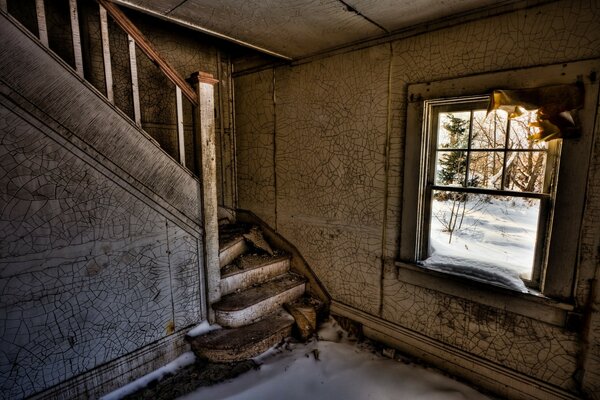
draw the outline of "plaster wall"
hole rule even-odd
[[[574,331],[460,297],[401,281],[395,273],[401,220],[403,164],[408,85],[490,72],[600,58],[600,9],[595,1],[558,1],[552,3],[479,20],[375,46],[244,74],[235,77],[239,206],[254,211],[297,247],[330,293],[334,300],[554,386],[574,393],[581,390],[596,397],[600,387],[599,368],[598,294],[590,294],[590,281],[598,276],[600,230],[598,125],[593,132],[595,145],[589,171],[580,171],[588,176],[586,204],[583,220],[574,304],[578,310],[592,309],[587,327]]]
[[[3,42],[0,55],[0,398],[22,398],[43,392],[45,398],[96,397],[126,383],[135,364],[137,376],[168,361],[183,351],[182,331],[206,318],[200,203],[200,182],[168,155],[119,111],[108,103],[93,89],[4,16],[0,15],[0,34]],[[76,382],[68,385],[68,393],[57,388],[72,377]],[[140,365],[134,354],[143,354],[145,358]],[[145,348],[152,348],[155,354],[145,355]]]

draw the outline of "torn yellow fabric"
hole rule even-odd
[[[583,107],[584,91],[581,85],[554,85],[539,88],[512,90],[495,90],[492,95],[488,109],[488,113],[494,110],[500,109],[508,112],[510,119],[521,115],[526,111],[537,110],[537,120],[529,125],[538,128],[538,132],[531,137],[532,140],[539,140],[546,141],[561,138],[575,138],[580,136],[580,130],[577,124],[577,110]]]

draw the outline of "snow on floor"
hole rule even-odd
[[[528,291],[521,278],[530,279],[532,269],[536,238],[539,204],[535,203],[531,204],[522,199],[505,200],[494,198],[483,201],[472,195],[466,206],[467,211],[461,229],[456,229],[449,244],[449,233],[445,231],[443,221],[448,219],[448,214],[451,207],[449,201],[433,201],[430,235],[430,257],[422,263],[424,266],[442,271],[464,276],[524,292]]]
[[[350,341],[334,320],[329,320],[319,332],[320,341],[314,340],[307,344],[288,344],[287,349],[283,347],[270,350],[256,359],[261,364],[260,369],[248,372],[230,381],[210,387],[202,388],[182,398],[183,400],[242,399],[330,400],[334,399],[357,400],[374,399],[449,400],[470,399],[475,400],[488,398],[471,388],[438,373],[419,366],[407,364],[372,353],[374,348],[367,344],[357,344]]]
[[[190,352],[186,352],[170,363],[120,388],[101,397],[100,400],[119,400],[148,386],[151,382],[160,380],[175,373],[182,368],[193,364],[196,360],[194,353]]]

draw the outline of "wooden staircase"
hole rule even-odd
[[[290,271],[290,256],[278,250],[271,251],[267,244],[266,250],[260,245],[248,239],[249,231],[260,232],[258,228],[243,224],[221,224],[219,228],[219,258],[221,270],[221,299],[212,305],[217,323],[224,328],[196,337],[186,337],[196,355],[200,358],[215,362],[228,362],[244,360],[258,355],[292,334],[296,320],[285,309],[298,316],[298,309],[308,309],[310,314],[314,316],[314,321],[309,324],[316,324],[316,316],[320,302],[305,295],[307,280],[302,276]],[[304,327],[308,325],[300,313]]]

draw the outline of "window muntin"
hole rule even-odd
[[[524,280],[530,288],[539,286],[546,236],[546,227],[551,211],[553,173],[558,145],[532,142],[526,138],[533,133],[528,125],[536,117],[529,112],[511,119],[505,111],[495,111],[487,115],[488,96],[433,100],[426,101],[424,110],[426,134],[423,138],[421,183],[418,215],[422,216],[417,241],[417,257],[426,266],[525,291]]]

